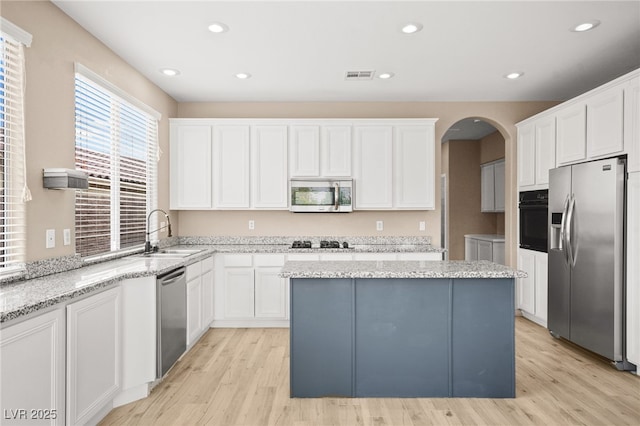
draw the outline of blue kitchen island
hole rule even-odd
[[[285,264],[281,272],[282,277],[290,278],[291,315],[290,344],[290,397],[462,397],[515,398],[514,280],[526,274],[491,262],[443,261],[356,261],[352,262],[294,261]]]

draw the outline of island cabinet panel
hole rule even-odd
[[[364,397],[449,397],[515,398],[514,278],[299,278],[291,277],[291,349],[290,368],[291,397],[318,397],[341,396]]]
[[[476,397],[509,398],[515,397],[515,383],[514,300],[512,279],[456,279],[453,288],[452,323],[451,343],[452,355],[452,397]]]
[[[387,396],[410,397],[418,395],[426,397],[442,396],[443,392],[448,392],[449,380],[448,368],[449,362],[448,328],[449,304],[441,302],[449,299],[449,279],[387,279],[357,279],[356,283],[355,324],[356,335],[355,344],[355,394],[360,397],[383,397]]]
[[[352,314],[353,292],[351,279],[298,279],[292,288],[291,299],[291,314],[295,321],[291,323],[290,335],[291,347],[290,383],[292,396],[303,397],[318,397],[323,396],[348,397],[353,395],[352,382],[352,328],[353,324]]]

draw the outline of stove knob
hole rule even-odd
[[[349,248],[349,246],[347,242],[343,242],[343,248]]]

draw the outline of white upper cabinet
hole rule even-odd
[[[352,130],[350,125],[322,125],[321,130],[321,175],[329,177],[348,177],[352,175],[351,168],[351,134]]]
[[[638,89],[640,70],[631,73],[572,100],[567,103],[553,108],[557,118],[557,165],[563,165],[583,161],[625,154],[633,155],[634,150],[632,134],[636,133],[636,144],[638,143],[637,131],[639,111],[637,105]]]
[[[539,119],[535,124],[535,184],[540,185],[548,186],[549,180],[549,170],[555,168],[556,132],[556,121],[554,116]]]
[[[250,167],[249,144],[250,129],[248,125],[214,125],[214,160],[213,164],[214,208],[237,209],[248,209],[250,205],[249,188]]]
[[[557,112],[557,146],[557,163],[560,165],[580,161],[586,159],[586,105],[581,102]]]
[[[587,157],[592,158],[606,156],[622,152],[624,148],[623,135],[623,89],[620,84],[592,97],[587,100]]]
[[[518,186],[521,187],[535,185],[535,129],[534,124],[529,124],[519,127],[518,128],[517,142],[518,178]]]
[[[554,115],[544,116],[530,123],[518,127],[518,188],[531,189],[548,188],[548,176],[549,170],[555,167],[556,133],[556,119]]]
[[[394,207],[402,209],[435,209],[434,158],[434,125],[429,126],[396,126],[394,138],[394,178],[395,198]]]
[[[291,137],[290,158],[289,160],[291,177],[320,177],[320,127],[316,125],[294,125],[290,127]]]
[[[628,172],[635,172],[640,171],[640,76],[639,76],[628,81],[624,88],[624,143],[625,149],[628,153]]]
[[[268,209],[288,209],[287,162],[287,127],[278,125],[259,125],[252,127],[251,145],[252,179],[251,188],[252,204],[253,208]]]
[[[287,209],[289,204],[288,193],[289,178],[354,178],[355,209],[403,209],[426,210],[435,208],[435,144],[434,135],[435,119],[171,119],[170,199],[172,209],[223,209],[234,210],[257,209]]]
[[[212,173],[211,163],[212,159],[212,146],[211,125],[179,125],[171,122],[170,163],[171,170],[170,181],[170,206],[171,210],[180,209],[209,209],[212,205],[211,191]]]
[[[318,119],[319,125],[290,125],[291,141],[290,147],[289,168],[291,177],[351,177],[351,125],[332,124]]]
[[[391,209],[393,205],[392,192],[393,188],[392,159],[393,126],[375,126],[355,126],[355,157],[354,161],[355,169],[355,208],[372,210],[383,209]]]
[[[435,120],[424,119],[419,123],[407,123],[381,120],[380,124],[354,125],[354,149],[355,209],[366,210],[400,209],[426,210],[435,208],[435,166],[434,162],[435,152],[435,143],[434,134]]]

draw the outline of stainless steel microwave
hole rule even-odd
[[[352,203],[353,197],[353,179],[290,179],[290,194],[291,200],[290,207],[290,211],[295,212],[349,212],[353,211]]]

